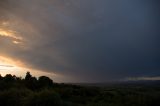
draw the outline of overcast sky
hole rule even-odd
[[[56,81],[64,80],[64,82],[102,82],[120,80],[132,77],[152,77],[156,76],[156,78],[160,76],[160,4],[160,0],[0,0],[0,55],[21,61],[26,66],[33,69],[40,70],[57,74],[64,76],[63,78],[56,79]]]

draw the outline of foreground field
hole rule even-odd
[[[106,86],[96,86],[98,87],[92,86],[73,85],[71,84],[61,84],[53,83],[49,78],[44,76],[37,78],[31,76],[28,72],[25,78],[26,79],[19,78],[15,76],[9,75],[4,76],[6,77],[0,77],[0,106],[160,106],[160,87],[157,83],[148,85],[144,84],[121,84]]]

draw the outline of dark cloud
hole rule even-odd
[[[160,24],[159,20],[160,16],[159,11],[160,10],[159,6],[160,2],[157,0],[140,0],[142,1],[134,0],[127,0],[121,1],[117,0],[113,1],[99,0],[89,0],[85,1],[79,0],[52,0],[37,0],[33,1],[29,0],[22,0],[12,1],[10,0],[11,7],[6,12],[3,6],[3,13],[8,20],[13,22],[9,28],[18,32],[19,35],[23,37],[23,44],[19,45],[8,44],[9,39],[3,40],[0,50],[1,54],[6,54],[11,57],[20,59],[21,60],[30,67],[59,74],[70,77],[71,78],[65,81],[77,81],[96,82],[112,80],[117,80],[132,76],[159,75],[160,73],[160,54],[159,44]],[[7,3],[0,2],[0,5],[3,4],[7,5]]]

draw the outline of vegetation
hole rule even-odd
[[[160,87],[158,86],[148,86],[142,85],[128,86],[118,85],[120,86],[99,87],[83,86],[67,84],[61,84],[55,83],[49,78],[45,76],[42,76],[38,78],[34,77],[28,72],[27,71],[25,79],[20,78],[22,77],[17,77],[13,75],[8,74],[4,77],[0,76],[0,106],[160,106],[160,100],[159,102],[160,94]]]

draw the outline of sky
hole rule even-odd
[[[2,74],[12,73],[23,77],[28,70],[36,76],[44,75],[48,76],[57,82],[102,82],[126,80],[126,79],[131,80],[139,79],[148,80],[160,79],[160,11],[160,0],[0,0],[0,73]]]

